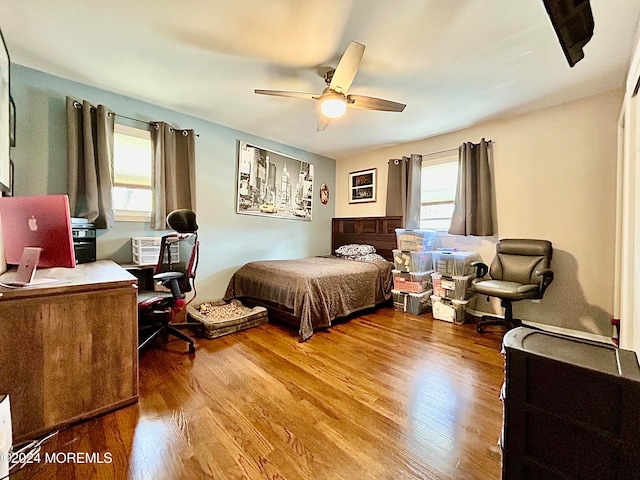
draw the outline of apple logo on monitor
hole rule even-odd
[[[31,231],[37,231],[38,227],[37,224],[37,220],[33,214],[30,219],[28,221],[28,226]]]

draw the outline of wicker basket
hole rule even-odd
[[[215,318],[204,314],[200,312],[200,307],[205,303],[212,306],[222,306],[228,303],[222,300],[215,300],[200,303],[195,305],[191,304],[187,307],[187,313],[192,320],[202,323],[204,336],[208,338],[215,338],[238,331],[267,323],[268,320],[266,308],[259,306],[251,308],[245,306],[238,300],[233,300],[229,303],[236,305],[243,313],[237,316],[221,318]]]

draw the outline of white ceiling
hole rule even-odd
[[[189,2],[170,0],[0,0],[0,21],[12,62],[162,106],[332,158],[341,158],[375,148],[412,141],[459,129],[488,119],[567,102],[624,85],[640,11],[640,0],[591,0],[596,33],[585,49],[585,58],[570,69],[540,0],[193,0]],[[351,39],[366,45],[366,51],[349,93],[379,97],[407,104],[404,113],[351,110],[341,119],[333,121],[325,132],[316,132],[317,101],[254,95],[254,88],[320,93],[326,84],[317,72],[318,66],[334,66]]]

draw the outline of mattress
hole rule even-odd
[[[299,334],[302,341],[309,339],[315,330],[330,326],[333,320],[349,315],[357,311],[373,307],[390,299],[393,279],[391,271],[393,266],[390,262],[380,260],[367,262],[328,256],[289,260],[272,260],[251,262],[241,267],[233,276],[228,285],[224,300],[237,299],[247,299],[270,306],[275,306],[293,315],[299,322]]]

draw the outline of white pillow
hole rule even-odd
[[[340,257],[353,258],[368,254],[375,253],[376,249],[372,245],[360,244],[348,244],[340,247],[335,250],[336,255]]]
[[[363,255],[356,257],[352,259],[359,261],[371,262],[378,261],[386,261],[386,259],[380,255],[376,253],[371,253]]]

